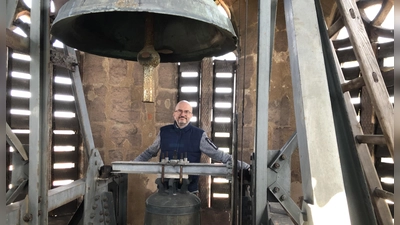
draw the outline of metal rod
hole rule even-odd
[[[221,164],[197,163],[170,164],[151,162],[144,162],[121,161],[112,162],[112,173],[124,173],[147,174],[162,174],[164,167],[164,174],[174,174],[179,175],[182,169],[182,174],[195,175],[206,175],[223,176],[230,177],[232,174],[232,170],[229,165]]]
[[[29,140],[29,181],[28,204],[28,210],[26,216],[26,220],[30,221],[30,224],[48,225],[47,193],[49,184],[49,171],[48,164],[49,154],[51,150],[52,122],[52,73],[49,73],[49,48],[50,43],[49,39],[50,17],[50,0],[35,0],[32,2],[31,15],[30,44],[31,61],[30,64],[30,73],[32,77],[30,81],[30,93],[31,91],[30,106],[29,127],[30,131]]]
[[[91,127],[88,113],[85,100],[82,82],[81,81],[80,73],[78,65],[74,65],[75,67],[75,71],[69,71],[72,81],[72,88],[75,100],[76,108],[80,127],[84,141],[86,156],[88,160],[90,151],[95,148]],[[69,47],[65,47],[64,52],[69,56],[76,59],[76,55],[75,50]]]
[[[68,203],[69,202],[74,200],[84,195],[85,193],[85,180],[81,179],[73,182],[67,185],[62,186],[52,189],[48,191],[48,210],[50,211]]]
[[[267,196],[267,176],[268,166],[266,162],[268,161],[268,125],[268,105],[272,55],[275,32],[277,4],[277,0],[264,0],[259,2],[259,21],[258,54],[257,77],[257,107],[256,112],[257,122],[255,136],[256,134],[254,156],[255,156],[254,167],[255,179],[252,179],[253,183],[252,187],[254,196],[253,201],[253,225],[268,224],[269,222],[269,214]]]
[[[25,161],[29,160],[28,159],[28,156],[22,144],[18,138],[12,131],[7,122],[6,124],[6,135],[7,143],[11,145],[14,149],[16,149],[23,159]]]

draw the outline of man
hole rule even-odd
[[[176,106],[173,115],[175,121],[174,123],[160,128],[160,131],[152,145],[137,157],[133,161],[147,161],[157,154],[159,150],[161,150],[160,161],[162,156],[172,158],[175,154],[178,159],[183,155],[188,158],[188,161],[194,163],[200,163],[201,153],[208,155],[212,159],[226,164],[232,162],[232,156],[218,149],[207,136],[204,130],[191,125],[190,121],[192,117],[192,108],[188,101],[182,100]],[[189,178],[190,182],[188,186],[188,191],[192,193],[198,193],[198,176],[191,175]],[[238,161],[237,166],[238,170],[242,169],[248,172],[250,165],[244,162]]]

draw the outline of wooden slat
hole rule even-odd
[[[380,178],[381,177],[394,177],[394,165],[392,164],[382,163],[380,164],[384,164],[386,165],[382,165],[378,166],[377,171],[377,172]]]
[[[379,158],[380,157],[391,157],[391,156],[388,149],[386,145],[385,146],[381,145],[377,145],[376,147],[375,145],[375,157]]]
[[[77,118],[63,118],[55,117],[54,120],[54,129],[57,130],[73,130],[78,131],[79,129],[79,122]]]
[[[79,128],[79,123],[77,119],[78,118],[55,118],[54,125],[53,124],[54,129],[59,130],[78,130]]]
[[[28,91],[29,93],[29,80],[25,79],[17,79],[13,78],[9,83],[8,91],[15,90],[24,91]]]
[[[394,158],[394,110],[392,105],[389,101],[389,95],[385,86],[381,72],[373,51],[362,20],[359,12],[357,6],[354,1],[337,0],[338,7],[344,19],[344,22],[349,34],[357,60],[360,62],[360,66],[367,89],[371,97],[373,106],[376,111],[377,117],[382,127],[385,138],[387,142],[390,153]]]
[[[6,46],[11,48],[15,51],[27,54],[29,54],[30,51],[29,46],[29,39],[27,38],[25,38],[17,34],[10,30],[11,29],[6,28]]]
[[[393,42],[390,42],[386,43],[378,44],[383,47],[377,50],[377,58],[381,59],[394,56],[394,44]],[[336,51],[336,52],[341,63],[346,62],[354,61],[358,59],[354,51],[355,49],[346,49],[344,50]],[[337,43],[338,46],[342,45],[346,45],[348,43],[342,43],[341,42]],[[347,46],[343,46],[341,47],[345,47]]]
[[[30,62],[25,60],[17,59],[12,58],[11,61],[10,67],[11,71],[13,71],[25,73],[30,73]]]
[[[29,98],[12,98],[9,103],[10,110],[11,109],[16,109],[29,110]]]
[[[76,112],[76,107],[75,102],[60,101],[56,101],[56,99],[53,104],[54,104],[53,109],[54,107],[54,111],[63,111]]]
[[[67,85],[63,84],[54,83],[54,94],[69,95],[73,96],[72,88],[71,85]]]
[[[386,191],[394,193],[394,184],[384,183],[382,183],[382,189]],[[389,222],[388,224],[390,224]]]
[[[62,163],[71,162],[76,163],[76,167],[78,165],[76,159],[77,161],[78,155],[79,154],[75,151],[71,152],[53,152],[53,163]]]
[[[71,145],[75,146],[79,145],[79,139],[78,135],[54,135],[53,145]]]
[[[214,193],[223,193],[230,194],[230,188],[231,184],[229,183],[212,183],[212,187],[211,185],[212,191]]]
[[[349,38],[343,38],[345,39],[340,39],[332,40],[332,42],[336,50],[339,49],[343,48],[352,47],[351,44],[351,42]]]
[[[10,120],[10,121],[9,125],[13,127],[13,129],[29,129],[29,116],[12,116]]]
[[[344,25],[343,21],[341,17],[340,17],[329,27],[328,32],[328,36],[331,38],[332,37],[341,30],[344,26]]]
[[[75,168],[67,169],[53,169],[53,173],[52,180],[65,180],[70,179],[74,180],[78,179],[78,173],[77,164]]]

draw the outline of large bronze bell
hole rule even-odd
[[[51,33],[59,40],[69,46],[96,55],[137,61],[139,52],[146,46],[153,46],[159,57],[160,62],[175,62],[196,61],[206,57],[223,55],[236,49],[237,39],[230,20],[219,11],[213,0],[70,0],[60,9],[51,29]]]

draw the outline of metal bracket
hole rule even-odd
[[[268,155],[269,153],[268,159],[272,159],[268,163],[267,180],[267,184],[269,192],[274,196],[296,222],[298,224],[300,224],[300,220],[301,210],[296,204],[290,196],[290,176],[291,178],[290,169],[290,162],[291,156],[294,151],[297,147],[297,136],[295,132],[285,145],[278,151],[274,150],[269,150]]]
[[[114,201],[113,194],[110,192],[104,192],[99,195],[96,195],[93,202],[90,213],[90,217],[88,225],[89,224],[110,225],[115,225],[117,224],[116,219],[114,205]]]

